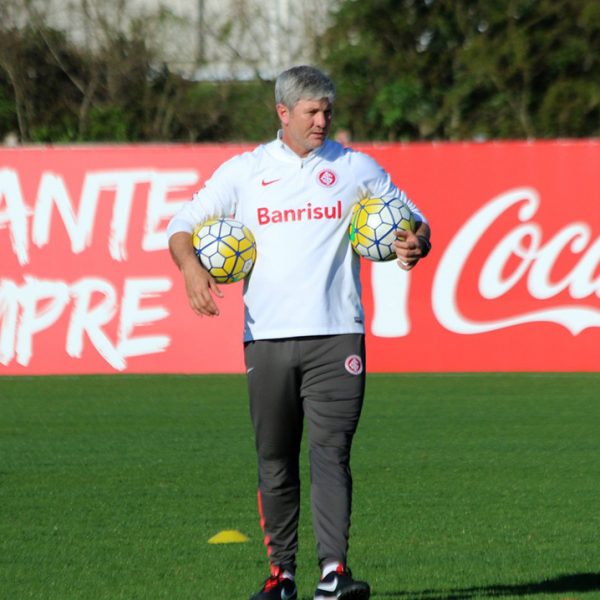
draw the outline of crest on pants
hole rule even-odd
[[[360,375],[363,371],[363,363],[362,358],[358,355],[354,354],[347,357],[345,361],[345,367],[348,372],[353,375]]]

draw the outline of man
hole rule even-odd
[[[364,600],[371,596],[368,583],[354,580],[347,566],[352,487],[349,453],[363,403],[365,380],[364,318],[360,295],[359,258],[352,250],[347,232],[353,206],[363,197],[400,198],[413,210],[418,224],[416,233],[398,231],[395,248],[400,268],[410,271],[429,250],[430,229],[422,214],[372,158],[327,139],[331,124],[335,90],[332,80],[314,67],[296,66],[280,74],[275,85],[276,111],[282,126],[275,140],[225,162],[172,220],[168,229],[170,251],[184,278],[190,305],[199,316],[216,316],[222,292],[196,258],[191,243],[192,227],[210,217],[232,215],[251,229],[256,239],[258,256],[251,275],[244,281],[245,326],[244,339],[251,417],[255,432],[259,481],[259,510],[271,567],[270,576],[251,600],[294,600],[297,596],[295,577],[300,492],[299,457],[303,423],[307,422],[311,477],[311,505],[321,576],[313,599],[338,598]]]

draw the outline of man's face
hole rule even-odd
[[[277,113],[281,121],[283,133],[283,141],[295,152],[300,156],[305,156],[313,150],[321,146],[326,140],[332,120],[332,105],[328,100],[300,99],[293,108],[289,109],[281,103],[277,105]]]

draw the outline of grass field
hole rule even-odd
[[[247,600],[266,576],[266,558],[255,508],[256,477],[252,435],[243,376],[117,376],[0,378],[0,599],[166,599]],[[406,375],[369,375],[365,410],[354,445],[353,466],[355,494],[350,563],[357,577],[369,579],[375,599],[457,600],[482,598],[557,599],[600,598],[600,374],[412,374]],[[307,495],[303,497],[298,582],[302,600],[311,598],[318,577]],[[208,545],[209,537],[225,529],[237,529],[251,538],[246,544]]]

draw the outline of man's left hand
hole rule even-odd
[[[394,243],[394,248],[398,258],[397,263],[404,271],[411,271],[421,258],[423,258],[428,253],[430,246],[427,236],[409,231],[401,230],[396,231],[396,239]]]

